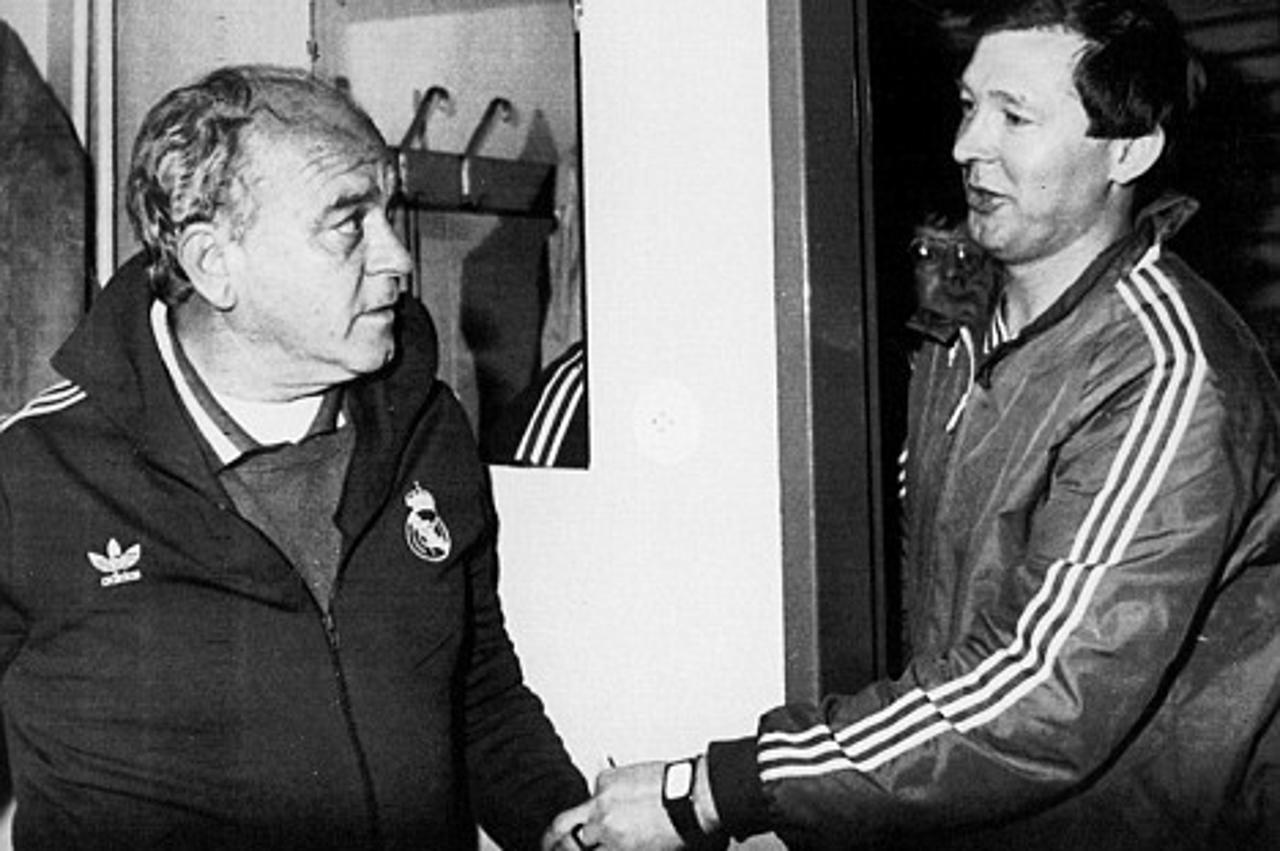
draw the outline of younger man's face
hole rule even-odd
[[[952,153],[963,169],[968,207],[968,224],[976,241],[1011,267],[1051,257],[1087,234],[1101,222],[1110,184],[1109,140],[1087,137],[1089,121],[1071,75],[1087,42],[1079,35],[1062,29],[995,32],[982,38],[959,83],[963,115]]]

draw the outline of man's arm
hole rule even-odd
[[[1227,401],[1209,388],[1199,352],[1133,358],[1134,346],[1116,346],[1099,353],[1071,426],[1049,467],[1044,489],[1026,518],[1019,558],[995,566],[1003,582],[985,591],[989,600],[957,642],[932,657],[914,659],[900,680],[876,682],[856,694],[830,697],[818,705],[785,705],[763,715],[757,736],[710,746],[710,790],[724,828],[737,837],[772,829],[787,838],[819,835],[851,844],[961,829],[1022,815],[1074,791],[1121,748],[1143,721],[1196,632],[1196,614],[1215,588],[1225,554],[1251,507],[1246,473],[1252,448],[1228,432]],[[989,541],[981,557],[998,559],[1011,550]],[[651,773],[633,778],[647,785],[650,810],[657,793]]]
[[[540,701],[524,684],[519,662],[505,628],[497,590],[497,563],[492,538],[468,565],[474,612],[466,651],[470,660],[465,675],[464,707],[467,739],[467,769],[473,805],[481,825],[504,849],[537,849],[540,836],[557,813],[588,798],[586,783],[573,766]]]
[[[751,747],[755,791],[739,798],[717,794],[721,817],[733,830],[758,828],[763,798],[774,829],[803,835],[813,831],[851,841],[946,832],[1022,816],[1073,793],[1132,738],[1196,637],[1197,614],[1217,588],[1218,572],[1254,497],[1247,482],[1253,445],[1230,431],[1230,403],[1217,392],[1198,346],[1162,349],[1132,335],[1099,345],[1086,369],[1070,418],[1054,425],[1061,437],[1046,460],[1044,481],[1006,532],[1016,545],[996,539],[972,543],[973,551],[997,563],[979,572],[1001,582],[969,592],[986,600],[960,639],[934,656],[915,658],[899,681],[875,683],[854,696],[829,698],[819,706],[784,706],[765,715]],[[725,774],[712,756],[712,785]]]
[[[10,584],[15,565],[10,503],[5,483],[0,480],[0,677],[4,673],[21,647],[26,635],[26,628],[23,615],[14,603],[9,592]]]

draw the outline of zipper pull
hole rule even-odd
[[[340,649],[340,641],[335,618],[330,610],[326,610],[323,614],[322,619],[327,639],[332,650],[336,651]]]

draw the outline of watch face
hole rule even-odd
[[[688,796],[692,788],[694,777],[694,767],[691,761],[682,761],[667,766],[664,777],[664,786],[663,793],[665,798],[674,799]]]

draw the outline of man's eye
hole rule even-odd
[[[959,102],[960,113],[965,116],[969,115],[974,110],[975,105],[973,100],[966,98],[961,98]]]
[[[1031,119],[1017,112],[1006,110],[1004,114],[1006,124],[1013,126],[1022,126],[1031,123]]]
[[[352,236],[359,236],[363,231],[363,214],[356,213],[344,218],[335,225],[334,229],[343,235]]]

